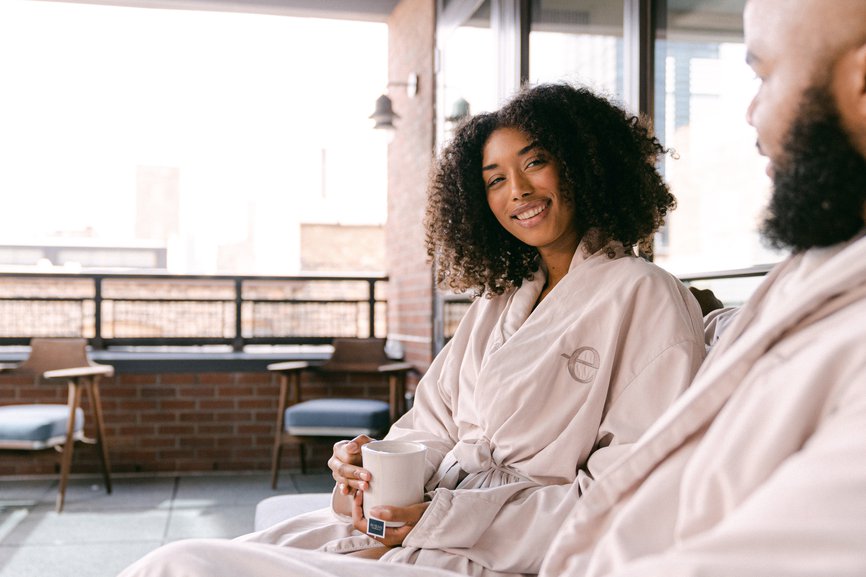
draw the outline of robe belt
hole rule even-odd
[[[427,483],[427,491],[437,488],[455,489],[462,479],[461,473],[474,474],[497,470],[517,480],[531,481],[531,479],[509,467],[495,462],[493,458],[490,442],[486,438],[468,441],[459,441],[444,457],[437,471]]]

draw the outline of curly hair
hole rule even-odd
[[[493,296],[519,286],[537,270],[540,258],[536,249],[518,240],[501,226],[489,208],[481,171],[483,148],[493,131],[506,127],[520,130],[557,160],[564,197],[577,205],[574,215],[576,229],[592,253],[614,240],[619,241],[628,249],[647,248],[648,240],[663,222],[665,216],[675,205],[675,200],[655,166],[657,158],[666,151],[644,122],[587,89],[564,84],[544,84],[523,90],[496,112],[480,114],[463,121],[439,156],[430,179],[425,219],[427,255],[436,265],[436,282],[457,291],[474,290],[477,295]]]

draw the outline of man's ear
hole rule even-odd
[[[859,111],[862,122],[866,123],[866,44],[863,44],[860,48],[855,51],[852,65],[854,69],[852,72],[854,76],[852,88],[858,96],[857,110]]]
[[[843,124],[850,134],[855,145],[864,157],[866,157],[866,43],[847,51],[836,63],[833,70],[833,90],[838,108]]]
[[[841,58],[836,71],[839,103],[843,109],[843,116],[846,111],[856,117],[851,119],[859,126],[863,126],[866,131],[866,42]]]

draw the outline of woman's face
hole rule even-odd
[[[482,171],[489,206],[498,221],[511,234],[526,244],[538,248],[542,255],[548,250],[563,250],[573,254],[579,240],[574,218],[574,204],[562,195],[558,162],[546,151],[530,140],[526,134],[516,128],[498,128],[491,134],[483,148]]]

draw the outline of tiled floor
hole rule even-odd
[[[278,494],[329,491],[334,483],[328,473],[293,475],[283,472],[277,492],[271,490],[269,474],[253,474],[164,477],[112,477],[113,493],[106,495],[100,477],[73,479],[67,491],[65,510],[59,515],[54,510],[57,486],[54,480],[0,481],[0,577],[115,577],[119,571],[149,551],[167,542],[190,537],[233,537],[252,531],[255,506],[261,499]]]

